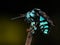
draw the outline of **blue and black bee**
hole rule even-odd
[[[30,33],[34,34],[36,30],[37,32],[38,28],[42,33],[43,31],[43,34],[48,34],[50,30],[48,29],[50,28],[49,24],[50,22],[50,25],[54,26],[53,22],[52,22],[46,14],[45,12],[41,11],[41,9],[35,8],[33,10],[29,11],[25,14],[23,14],[25,15],[20,17],[24,17],[26,21],[30,24],[30,28],[29,29],[33,32]],[[21,16],[14,18],[12,18],[12,20],[17,18],[21,18],[19,17]],[[34,31],[32,31],[32,30],[33,30]]]
[[[49,32],[49,27],[50,29],[49,22],[50,24],[50,25],[54,26],[53,22],[52,22],[46,14],[46,13],[42,11],[39,9],[36,8],[26,13],[25,15],[27,22],[31,23],[30,24],[31,29],[30,27],[30,29],[36,31],[38,30],[38,27],[44,34],[48,34]],[[31,32],[34,34],[36,32]]]

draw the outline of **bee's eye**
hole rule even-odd
[[[27,12],[26,17],[27,19],[30,18],[29,12]]]

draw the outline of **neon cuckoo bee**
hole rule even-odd
[[[24,17],[26,21],[30,24],[30,28],[29,28],[32,34],[36,33],[34,32],[38,30],[38,26],[39,28],[43,33],[44,34],[48,34],[50,30],[48,29],[50,28],[48,24],[50,23],[50,25],[54,26],[53,22],[52,22],[46,14],[45,12],[41,11],[41,9],[35,8],[33,10],[29,11],[25,14],[22,16],[21,16],[14,18],[10,19],[13,20],[19,18]]]

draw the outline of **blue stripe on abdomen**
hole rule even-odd
[[[40,19],[40,26],[39,24],[41,31],[43,31],[44,34],[48,34],[49,29],[47,28],[49,28],[48,23],[46,19],[43,17],[41,15],[39,21]],[[44,20],[45,20],[45,21],[44,22]]]

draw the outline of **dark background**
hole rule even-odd
[[[1,12],[0,12],[1,15],[0,16],[5,17],[7,18],[8,17],[8,18],[12,18],[12,17],[18,16],[20,13],[26,13],[28,11],[34,8],[40,8],[41,10],[45,11],[51,18],[54,21],[55,27],[54,27],[55,29],[50,33],[50,35],[48,36],[48,42],[47,39],[44,39],[44,41],[42,41],[42,42],[40,41],[39,42],[41,42],[42,45],[43,45],[43,43],[47,45],[59,45],[60,44],[60,27],[59,26],[60,26],[60,7],[59,6],[60,6],[60,2],[58,0],[28,0],[28,1],[27,0],[8,0],[8,1],[0,1],[1,3],[0,3],[0,10]],[[38,45],[40,45],[40,44],[38,44],[38,42],[37,43]],[[2,15],[2,14],[4,14]],[[3,18],[4,19],[4,18]],[[34,41],[33,41],[34,42]],[[36,42],[36,41],[35,41]],[[46,43],[47,43],[47,44]],[[35,44],[34,45],[35,45]]]

